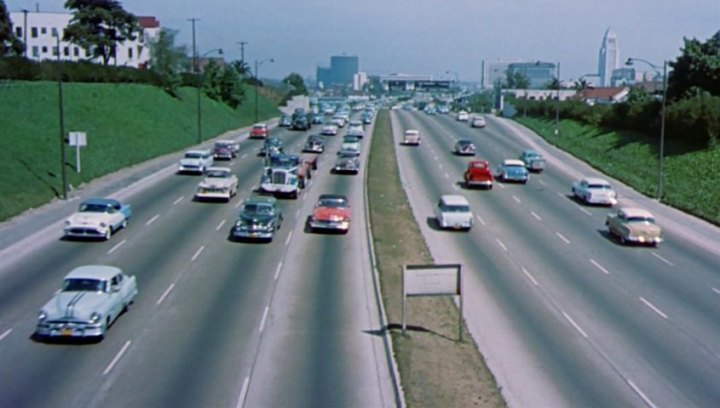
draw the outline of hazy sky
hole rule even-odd
[[[666,59],[675,59],[679,54],[685,37],[706,40],[720,29],[720,0],[343,0],[179,0],[169,1],[147,0],[126,0],[121,2],[125,9],[136,15],[151,15],[158,18],[162,26],[178,30],[177,43],[191,45],[191,18],[199,18],[195,26],[199,53],[222,47],[227,59],[240,59],[240,41],[246,41],[245,58],[252,66],[253,61],[274,57],[275,62],[262,64],[260,77],[283,78],[293,71],[314,79],[317,66],[328,66],[331,55],[355,55],[359,57],[360,69],[372,75],[396,72],[432,75],[438,78],[453,79],[456,72],[460,80],[481,80],[481,62],[509,59],[560,61],[562,80],[597,72],[599,46],[608,26],[616,33],[623,61],[629,57],[643,58],[659,65]],[[64,0],[4,0],[10,11],[35,10],[38,3],[41,11],[63,11]]]

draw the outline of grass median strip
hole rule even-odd
[[[377,116],[369,160],[368,193],[374,242],[381,283],[382,295],[400,374],[406,402],[409,407],[502,407],[507,406],[491,374],[470,335],[465,335],[463,342],[457,342],[458,324],[458,311],[454,303],[447,298],[415,298],[407,304],[408,335],[403,336],[401,332],[401,319],[402,293],[401,270],[403,264],[425,264],[432,263],[431,255],[410,210],[398,171],[389,112],[383,109]]]

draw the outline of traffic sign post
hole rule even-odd
[[[69,146],[76,146],[76,172],[79,173],[81,172],[81,168],[80,147],[83,147],[87,145],[87,138],[85,132],[69,132],[69,136],[68,141]]]

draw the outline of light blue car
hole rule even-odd
[[[519,182],[524,184],[527,183],[529,176],[528,171],[523,161],[514,159],[507,159],[498,167],[497,178],[504,182]]]

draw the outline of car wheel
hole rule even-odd
[[[112,228],[108,228],[105,234],[104,238],[105,240],[109,240],[111,238],[112,232]]]
[[[123,229],[127,228],[128,223],[128,219],[126,219],[128,218],[124,219],[121,225],[121,229],[122,227]]]
[[[619,236],[619,240],[622,245],[626,245],[627,243],[627,241],[624,235],[620,234]]]

